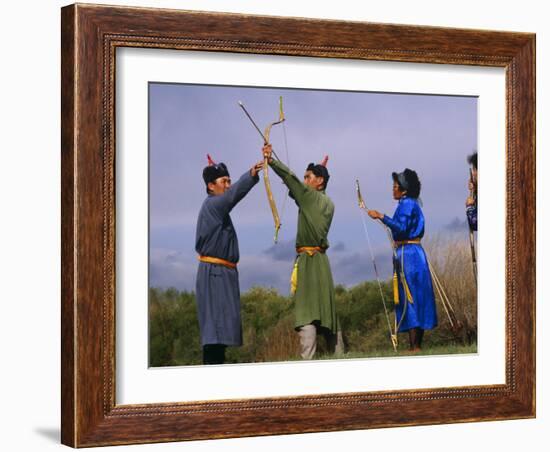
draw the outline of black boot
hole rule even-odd
[[[224,364],[225,360],[225,353],[226,345],[222,344],[207,344],[203,346],[203,364],[207,365],[210,364]]]
[[[424,334],[424,330],[420,328],[418,328],[417,335],[417,341],[418,349],[421,349],[422,345],[423,338]]]
[[[409,350],[413,352],[417,352],[421,350],[421,343],[423,335],[423,330],[419,328],[411,328],[409,331],[409,338],[410,346]]]

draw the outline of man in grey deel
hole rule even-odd
[[[225,350],[227,346],[242,346],[242,331],[240,307],[240,294],[237,264],[239,260],[239,250],[236,232],[229,214],[238,202],[242,200],[258,181],[263,162],[259,162],[243,174],[236,183],[232,184],[227,167],[224,163],[216,164],[208,154],[208,164],[203,171],[203,177],[208,195],[201,207],[197,221],[195,249],[198,254],[199,262],[196,283],[196,298],[204,364],[223,364],[225,360]]]

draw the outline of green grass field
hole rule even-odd
[[[293,302],[291,298],[282,296],[274,289],[255,287],[242,295],[241,303],[244,345],[240,347],[228,347],[226,358],[226,363],[244,363],[290,361],[298,360],[298,336],[294,330]],[[318,340],[317,359],[329,359],[338,358],[349,359],[409,356],[407,333],[399,334],[399,345],[397,353],[393,351],[377,283],[366,282],[350,288],[336,286],[336,306],[344,335],[346,351],[342,357],[328,355],[323,339]],[[202,353],[199,341],[199,331],[194,294],[173,289],[163,290],[152,288],[150,292],[149,311],[149,346],[150,366],[155,367],[183,365],[197,365],[202,363]],[[463,306],[470,306],[475,300],[456,307],[458,317],[465,326],[458,332],[452,332],[446,318],[438,305],[440,326],[425,334],[422,355],[444,355],[462,353],[473,353],[477,351],[476,336],[477,324],[470,321]],[[382,285],[387,300],[391,300],[391,285],[387,282]],[[393,303],[386,305],[393,323]]]

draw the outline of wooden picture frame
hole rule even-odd
[[[62,8],[62,360],[62,444],[78,447],[360,429],[382,427],[525,418],[535,417],[535,38],[534,34],[289,18],[76,4]],[[115,104],[115,52],[118,47],[135,47],[392,61],[501,67],[506,69],[506,314],[505,384],[497,385],[351,393],[253,399],[135,405],[115,404]]]

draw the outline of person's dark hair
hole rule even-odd
[[[328,170],[324,165],[320,164],[318,164],[310,163],[306,169],[306,171],[310,171],[317,177],[323,177],[324,181],[324,184],[323,189],[326,190],[330,176]]]
[[[400,188],[407,191],[407,196],[415,199],[420,196],[421,187],[421,183],[416,172],[413,170],[407,168],[401,173],[392,172],[392,178],[394,182],[397,182]]]
[[[472,165],[474,169],[475,168],[477,171],[477,156],[478,158],[477,152],[474,152],[474,153],[468,156],[467,158],[468,164]]]

